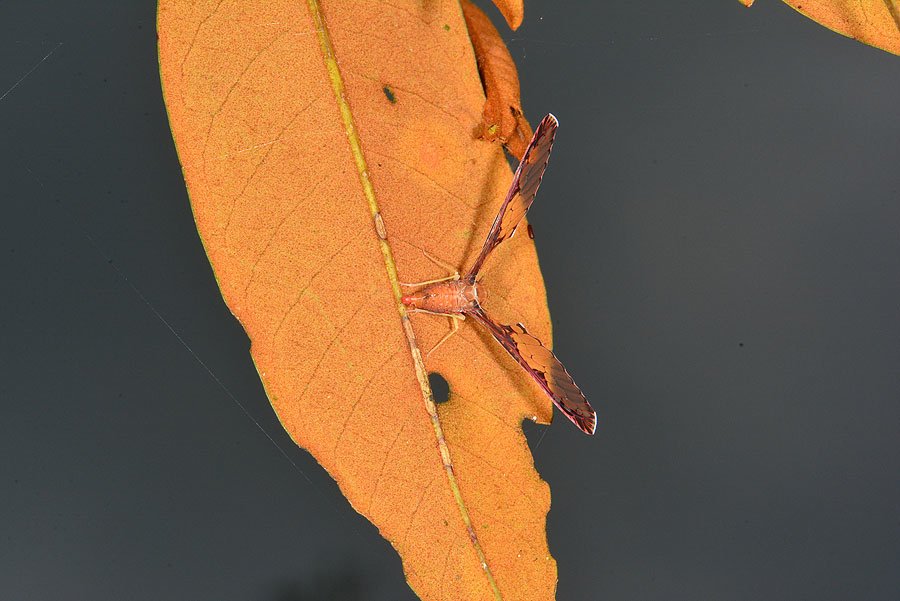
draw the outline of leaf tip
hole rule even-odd
[[[521,25],[523,20],[524,14],[523,0],[494,0],[495,5],[501,13],[511,30],[517,30]]]

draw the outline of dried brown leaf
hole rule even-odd
[[[461,4],[476,56],[478,67],[484,86],[486,96],[479,132],[481,138],[489,141],[498,140],[506,146],[513,155],[521,157],[532,134],[531,128],[524,116],[521,105],[519,79],[515,65],[509,52],[499,33],[490,20],[480,9],[468,0],[461,0]]]

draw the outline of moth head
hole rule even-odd
[[[401,301],[408,309],[416,309],[421,308],[423,302],[432,295],[418,291],[401,297]]]

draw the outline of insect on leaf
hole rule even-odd
[[[481,252],[470,270],[461,279],[456,272],[452,277],[423,282],[419,290],[400,299],[410,311],[449,316],[455,320],[470,316],[487,329],[494,337],[549,396],[557,407],[580,429],[587,434],[594,434],[596,426],[595,412],[562,364],[537,338],[529,334],[521,323],[514,326],[497,324],[487,316],[480,303],[478,276],[487,259],[502,242],[511,238],[533,202],[548,164],[558,122],[552,114],[548,114],[540,123],[526,148],[504,201],[489,231]],[[453,328],[430,352],[434,352],[458,330],[456,320]]]
[[[553,404],[491,336],[468,325],[424,362],[423,355],[448,331],[445,319],[421,320],[413,332],[401,301],[399,282],[435,278],[435,269],[422,250],[456,266],[473,264],[513,177],[500,145],[475,138],[486,99],[462,13],[453,2],[407,3],[272,0],[240,2],[161,0],[158,17],[160,65],[166,104],[199,233],[226,303],[249,334],[253,361],[283,427],[332,475],[353,507],[371,521],[400,554],[409,584],[422,599],[554,599],[557,567],[547,548],[545,525],[551,494],[535,470],[521,427],[523,418],[549,423]],[[490,311],[502,323],[527,322],[541,340],[550,341],[550,325],[543,285],[532,240],[522,234],[496,249],[481,275],[491,292]],[[440,373],[450,384],[450,400],[434,408],[427,382],[428,371]]]

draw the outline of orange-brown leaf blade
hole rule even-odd
[[[895,54],[900,54],[900,8],[896,0],[814,0],[807,2],[803,0],[792,0],[785,2],[802,14],[836,32],[862,42]]]
[[[422,599],[553,599],[557,567],[547,548],[545,526],[550,490],[537,474],[521,428],[522,417],[548,422],[552,406],[498,347],[468,324],[425,363],[451,383],[451,399],[436,410],[456,480],[453,487],[420,386],[393,283],[436,277],[422,248],[457,266],[471,262],[512,179],[501,147],[474,139],[485,98],[463,18],[440,2],[397,7],[381,2],[250,0],[240,2],[161,0],[158,25],[161,75],[170,121],[200,234],[226,302],[249,334],[252,356],[281,425],[332,475],[351,504],[373,522],[400,553],[409,583]],[[491,308],[501,319],[524,318],[547,341],[551,329],[533,242],[519,235],[497,250],[485,283],[495,295]],[[446,320],[416,315],[412,323],[419,348],[428,349],[446,332]],[[329,32],[330,46],[325,51],[317,17]],[[346,126],[348,115],[356,127],[351,137]]]

